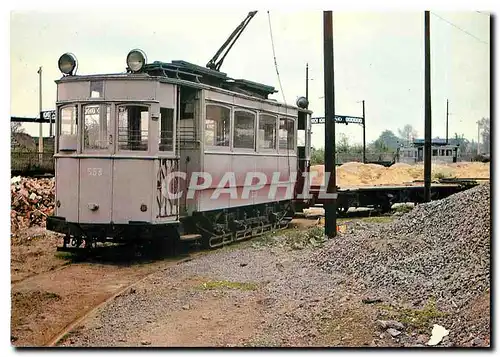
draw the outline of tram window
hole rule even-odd
[[[77,134],[77,110],[76,106],[66,107],[61,109],[61,123],[60,134],[61,136],[66,135],[71,136]]]
[[[252,113],[244,111],[236,110],[234,113],[234,136],[233,140],[234,144],[234,148],[238,148],[255,149],[255,121],[256,115]]]
[[[259,118],[259,149],[276,149],[277,123],[277,118],[273,116],[266,114],[261,114]]]
[[[441,149],[440,152],[440,156],[445,156],[445,150]]]
[[[159,151],[173,151],[173,124],[174,110],[170,108],[160,108],[160,115],[161,117],[160,122]]]
[[[143,106],[128,105],[118,107],[118,145],[120,150],[147,151],[148,149],[148,131],[149,117],[148,108]]]
[[[216,146],[229,147],[230,125],[230,109],[221,106],[215,105],[207,105],[206,108],[205,133],[205,144],[209,146]]]
[[[84,149],[96,150],[108,148],[109,138],[112,134],[111,127],[110,105],[87,105],[83,107],[84,141],[83,139]]]
[[[438,156],[438,151],[439,150],[436,149],[432,150],[432,156]]]
[[[294,123],[294,119],[290,119],[280,118],[279,137],[279,149],[283,149],[294,150],[295,148],[295,142]]]
[[[452,150],[451,149],[447,149],[446,152],[446,156],[452,156]]]
[[[103,89],[103,81],[91,81],[90,84],[91,98],[98,98],[102,97]]]

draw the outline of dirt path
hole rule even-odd
[[[293,245],[286,239],[288,246],[277,246],[264,237],[196,256],[192,260],[163,269],[149,276],[135,286],[95,311],[60,341],[59,346],[90,347],[137,347],[141,346],[162,347],[289,346],[392,346],[397,344],[389,335],[381,337],[375,322],[380,312],[377,306],[363,304],[361,290],[350,281],[343,286],[331,286],[326,276],[320,272],[311,270],[303,264],[312,251],[308,248],[299,250],[290,249]],[[297,223],[301,226],[309,226],[306,221]]]
[[[104,253],[93,261],[77,262],[83,258],[56,252],[56,246],[61,243],[59,237],[41,228],[30,228],[11,240],[11,313],[11,340],[14,346],[45,346],[70,325],[90,312],[94,308],[125,288],[158,269],[174,264],[184,257],[169,258],[154,261],[139,257],[132,260],[116,249]]]
[[[284,233],[286,237],[266,236],[209,252],[200,252],[185,260],[143,261],[125,263],[113,260],[79,263],[55,257],[49,258],[50,252],[38,256],[46,256],[39,268],[43,273],[26,278],[12,285],[12,336],[14,346],[45,346],[59,337],[58,346],[112,347],[143,346],[165,347],[240,346],[390,346],[396,344],[388,335],[382,338],[374,323],[379,312],[376,306],[362,304],[362,290],[349,282],[342,286],[330,286],[328,276],[307,267],[306,262],[315,247],[306,247],[311,237],[299,232],[305,229],[313,230],[318,220],[298,219],[292,225],[297,228]],[[57,262],[64,269],[52,268]],[[299,245],[294,239],[304,240]],[[35,243],[30,249],[38,249]],[[54,244],[50,250],[54,256]]]
[[[162,262],[130,267],[120,267],[95,264],[78,264],[72,265],[62,270],[44,273],[16,284],[12,288],[12,318],[11,323],[13,344],[17,346],[43,346],[47,344],[70,324],[77,319],[85,315],[95,307],[124,288],[168,263]]]

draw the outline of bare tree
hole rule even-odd
[[[489,154],[490,152],[490,119],[488,118],[482,118],[479,122],[480,128],[482,129],[481,134],[482,141],[481,148],[483,153]]]
[[[349,140],[348,136],[346,134],[342,133],[341,132],[338,136],[338,140],[336,146],[337,146],[336,151],[339,152],[349,152],[350,147]]]
[[[418,133],[411,125],[407,124],[402,129],[398,129],[398,133],[401,138],[408,144],[410,144],[417,135]]]
[[[23,127],[22,128],[22,123],[18,122],[12,122],[10,123],[11,127],[11,134],[20,133],[26,132],[25,131]]]

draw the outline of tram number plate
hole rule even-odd
[[[102,168],[88,168],[87,171],[89,176],[102,176]]]

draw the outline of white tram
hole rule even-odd
[[[459,149],[457,145],[453,145],[439,144],[434,143],[431,147],[431,154],[432,158],[431,161],[437,163],[454,163],[458,161],[460,157]],[[409,147],[403,147],[399,148],[396,157],[398,162],[410,164],[420,163],[424,161],[424,149],[423,145],[417,145]],[[432,140],[435,141],[436,139]]]
[[[55,151],[56,203],[54,216],[48,218],[47,229],[65,234],[64,247],[93,247],[98,242],[132,242],[176,240],[201,240],[206,246],[215,247],[287,225],[293,210],[292,202],[296,181],[295,172],[308,170],[310,147],[310,112],[304,97],[294,106],[267,99],[268,95],[277,91],[272,87],[248,81],[229,78],[225,73],[181,61],[147,63],[145,54],[138,49],[127,54],[127,73],[96,75],[76,75],[76,58],[71,54],[65,54],[58,60],[63,77],[57,81],[57,122]],[[260,190],[250,190],[256,183],[245,181],[247,172],[263,172],[269,180]],[[214,194],[227,173],[234,173],[235,179],[223,187],[236,189],[238,194],[223,192],[214,198]],[[280,187],[272,188],[270,176],[279,172]],[[248,199],[241,194],[245,189],[252,192]],[[188,192],[193,185],[199,188],[193,195]],[[271,199],[269,194],[274,188],[277,192]],[[206,182],[205,173],[211,177],[211,182]]]

